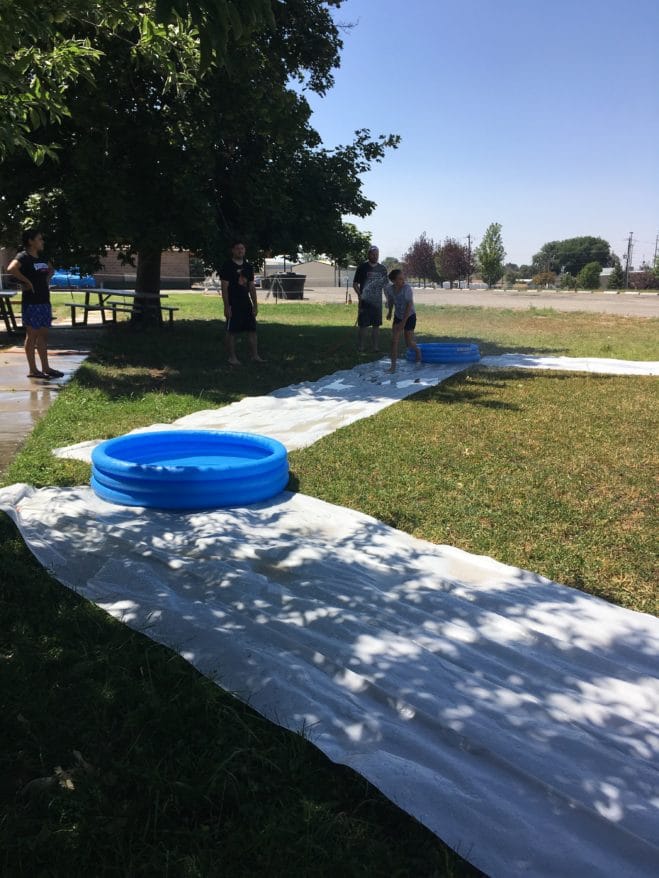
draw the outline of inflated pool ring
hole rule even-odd
[[[480,352],[477,344],[471,343],[419,343],[422,356],[422,362],[443,364],[456,363],[470,363],[480,361]],[[406,358],[412,362],[415,358],[414,349],[407,349]]]
[[[174,510],[198,510],[250,504],[270,498],[283,490],[289,479],[286,447],[277,440],[256,434],[205,430],[172,430],[127,434],[102,443],[92,451],[91,487],[100,498],[116,504]]]

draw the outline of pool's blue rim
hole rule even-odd
[[[285,446],[276,439],[258,434],[229,431],[207,430],[182,430],[150,431],[127,434],[104,441],[92,451],[92,469],[96,468],[101,472],[116,473],[124,477],[159,480],[165,478],[171,481],[191,481],[207,479],[217,474],[224,478],[229,473],[235,478],[256,476],[269,471],[287,462],[287,452]],[[122,460],[112,456],[111,452],[113,445],[130,443],[131,441],[142,442],[148,437],[156,441],[170,439],[184,436],[188,439],[195,437],[207,440],[211,437],[222,437],[236,442],[261,448],[269,453],[261,459],[246,458],[244,464],[233,464],[230,470],[212,466],[168,466],[151,463],[147,464]]]

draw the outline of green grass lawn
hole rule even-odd
[[[194,671],[183,659],[133,632],[49,578],[32,557],[8,520],[0,517],[0,690],[3,694],[0,755],[0,875],[233,876],[420,876],[473,875],[477,872],[352,772],[330,763],[304,739],[273,726]],[[657,379],[506,370],[497,373],[473,367],[437,388],[427,390],[290,455],[291,488],[361,510],[420,537],[494,556],[635,609],[657,613],[652,482],[656,477]],[[3,481],[64,485],[87,482],[90,469],[83,463],[53,459],[52,447],[123,432],[355,365],[354,307],[297,303],[262,306],[259,338],[267,364],[232,370],[225,364],[217,298],[187,295],[170,298],[182,308],[173,328],[141,333],[124,324],[108,330],[73,382],[65,388],[4,475]],[[420,338],[478,341],[484,354],[515,351],[657,360],[657,321],[596,315],[419,307]]]

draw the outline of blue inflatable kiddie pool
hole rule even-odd
[[[171,510],[198,510],[249,504],[268,499],[283,490],[289,479],[287,455],[284,445],[278,441],[261,435],[235,432],[196,430],[172,430],[129,434],[101,443],[92,453],[91,485],[96,494],[104,500],[117,504]]]
[[[418,343],[422,356],[422,362],[426,363],[447,364],[476,362],[480,360],[480,352],[478,346],[473,343]],[[406,358],[412,362],[415,358],[415,352],[411,349],[407,349]]]

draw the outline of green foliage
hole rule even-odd
[[[55,159],[63,148],[52,129],[72,115],[71,90],[82,80],[104,84],[98,64],[105,50],[98,45],[98,37],[111,35],[156,54],[167,56],[167,45],[172,35],[185,29],[194,30],[199,47],[199,63],[202,68],[225,63],[229,39],[244,42],[259,27],[274,24],[270,0],[204,0],[194,3],[187,0],[156,0],[136,7],[127,0],[103,0],[102,4],[87,0],[20,0],[0,0],[0,19],[8,24],[0,31],[0,115],[3,121],[0,131],[0,160],[14,153],[24,153],[39,166],[46,158]],[[177,75],[170,65],[170,74]]]
[[[532,263],[533,273],[537,273],[541,271],[553,271],[558,274],[566,271],[576,275],[587,263],[596,261],[603,267],[608,265],[612,257],[609,243],[601,238],[589,236],[565,239],[566,240],[548,242],[533,257]]]
[[[505,251],[501,236],[501,225],[493,222],[487,229],[480,245],[476,250],[477,266],[482,278],[490,287],[501,279],[504,273],[503,262],[505,258]]]
[[[333,257],[341,268],[357,265],[364,261],[371,241],[371,232],[361,232],[353,223],[343,222],[337,227],[332,240],[327,240],[326,252]]]
[[[600,277],[602,269],[601,265],[597,262],[593,261],[585,265],[579,272],[576,279],[576,284],[578,288],[585,289],[599,289],[600,283]]]
[[[48,162],[36,170],[25,154],[18,153],[0,170],[0,189],[4,196],[0,240],[12,244],[27,216],[35,216],[48,232],[50,247],[61,262],[89,267],[110,242],[128,257],[140,252],[139,266],[170,245],[194,250],[207,266],[216,268],[225,259],[229,240],[236,235],[247,238],[251,258],[266,250],[295,254],[300,250],[322,252],[344,261],[364,238],[343,223],[343,215],[368,216],[375,204],[363,195],[360,176],[399,142],[397,136],[372,137],[367,129],[356,132],[353,142],[329,151],[321,147],[319,135],[309,124],[311,110],[305,96],[289,87],[294,78],[321,94],[330,86],[341,43],[329,10],[332,0],[291,0],[273,5],[274,26],[263,26],[253,32],[248,51],[242,42],[229,39],[221,63],[204,64],[202,40],[195,25],[181,16],[166,24],[158,23],[153,6],[124,9],[126,15],[101,24],[73,18],[58,26],[61,35],[92,40],[96,52],[95,80],[79,78],[67,90],[68,116],[49,126],[47,133],[61,148],[58,166]],[[252,0],[244,9],[259,8],[262,0]],[[238,6],[221,0],[220,7]]]

